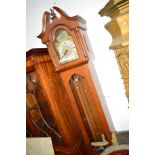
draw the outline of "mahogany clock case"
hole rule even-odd
[[[27,123],[28,133],[32,132],[32,137],[34,133],[41,134],[42,130],[50,136],[54,142],[54,149],[56,154],[67,155],[67,154],[74,155],[91,155],[96,154],[91,146],[91,142],[96,141],[102,141],[102,134],[104,134],[107,140],[111,145],[111,133],[102,109],[88,65],[88,63],[91,58],[91,49],[89,41],[87,37],[86,28],[86,21],[80,16],[69,17],[64,11],[57,7],[55,7],[49,12],[45,11],[43,15],[43,26],[41,34],[38,36],[44,45],[45,43],[48,49],[32,49],[27,52],[27,67],[28,85],[29,91],[27,91],[27,100],[39,105],[39,106],[27,104],[28,108]],[[69,61],[61,63],[54,46],[56,34],[59,30],[63,30],[73,39],[78,55],[78,59],[68,59]],[[59,19],[53,11],[57,11],[60,15]],[[37,78],[34,80],[31,76],[35,73]],[[44,99],[40,99],[39,95],[42,95]],[[33,107],[37,107],[35,112]],[[35,93],[40,91],[40,93]]]

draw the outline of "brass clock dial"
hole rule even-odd
[[[63,30],[59,30],[57,31],[56,32],[54,42],[54,46],[58,60],[59,60],[59,64],[64,64],[78,59],[79,57],[75,44],[71,35],[70,37],[67,32]]]

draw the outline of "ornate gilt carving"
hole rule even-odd
[[[129,80],[128,82],[129,76],[129,61],[128,61],[129,59],[128,46],[126,46],[115,50],[115,53],[118,64],[122,78],[123,79],[126,91],[126,96],[129,97]]]
[[[128,7],[129,1],[127,0],[110,0],[105,6],[99,13],[102,16],[109,16],[111,19],[111,21],[105,25],[105,27],[109,32],[112,36],[112,42],[110,46],[110,49],[113,49],[117,60],[121,75],[124,82],[126,93],[127,98],[129,99],[129,47],[128,49],[129,43],[129,15],[128,11],[129,5]]]

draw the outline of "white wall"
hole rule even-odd
[[[93,74],[93,76],[96,86],[99,87],[98,92],[100,99],[110,127],[113,132],[114,129],[117,131],[121,131],[128,130],[129,128],[128,102],[126,97],[123,83],[115,57],[113,50],[108,50],[112,40],[110,35],[103,26],[110,20],[108,17],[101,17],[98,13],[109,0],[75,0],[77,1],[71,0],[52,0],[54,1],[48,0],[27,0],[27,28],[26,26],[27,36],[26,51],[32,48],[47,47],[41,43],[41,42],[37,37],[38,34],[40,34],[42,27],[42,15],[45,10],[49,11],[50,8],[54,5],[59,7],[63,9],[67,14],[71,16],[78,15],[82,16],[83,18],[87,20],[87,31],[88,35],[95,57],[94,66],[97,76]],[[97,77],[100,83],[100,85],[96,79]],[[111,117],[108,116],[110,112]]]

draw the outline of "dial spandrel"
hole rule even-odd
[[[62,30],[58,30],[57,32],[56,30],[54,42],[54,46],[58,60],[59,60],[59,64],[63,64],[79,59],[79,56],[74,42],[72,36],[69,36],[69,35],[66,31]]]

